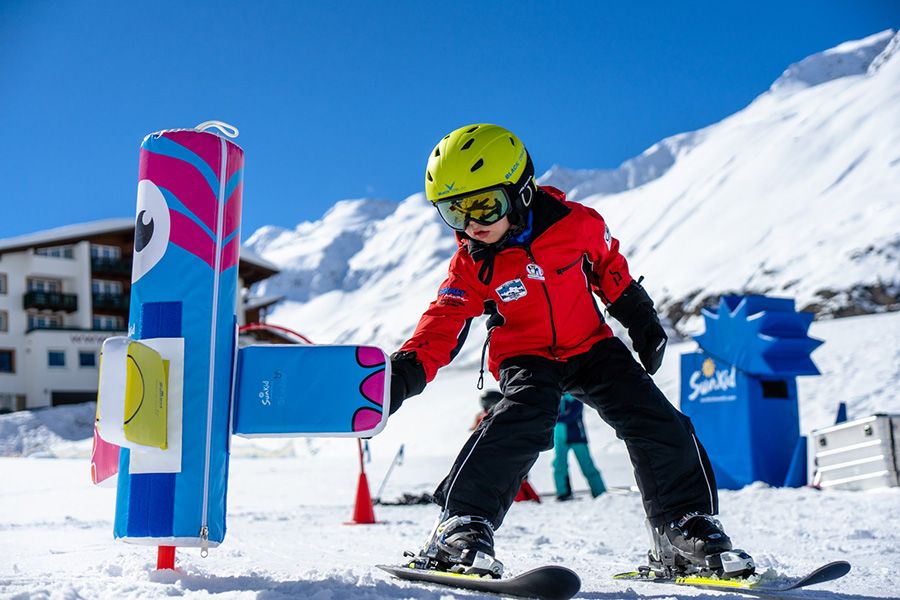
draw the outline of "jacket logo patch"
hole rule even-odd
[[[527,295],[527,290],[522,280],[518,278],[507,282],[496,288],[496,291],[503,302],[509,302],[517,300]]]
[[[543,281],[545,280],[544,273],[543,269],[538,265],[534,263],[529,263],[526,268],[528,278]]]

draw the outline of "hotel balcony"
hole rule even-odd
[[[77,295],[57,292],[29,291],[24,296],[24,309],[44,309],[56,311],[63,311],[69,313],[77,311]]]
[[[126,275],[130,276],[132,272],[132,263],[130,259],[118,258],[96,257],[91,257],[91,266],[92,272],[96,274],[117,275]]]
[[[130,300],[129,296],[122,294],[110,294],[94,293],[92,297],[93,310],[124,312],[129,311]]]

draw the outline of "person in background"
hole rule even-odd
[[[477,415],[474,424],[469,431],[475,431],[481,423],[490,413],[494,406],[500,402],[503,398],[502,393],[496,390],[485,390],[480,397],[480,403],[482,407],[482,412]],[[540,503],[540,496],[530,483],[526,474],[514,499],[515,502],[532,501]]]
[[[567,501],[573,498],[568,466],[568,456],[570,449],[574,454],[579,466],[589,486],[592,497],[596,497],[604,493],[606,489],[602,476],[592,460],[588,446],[587,437],[582,417],[584,405],[567,392],[561,395],[559,414],[554,430],[554,448],[553,473],[558,501]]]

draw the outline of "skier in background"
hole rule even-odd
[[[482,393],[480,397],[480,403],[483,410],[476,417],[475,422],[469,431],[475,431],[482,422],[490,413],[503,397],[501,392],[494,390],[487,390]],[[540,496],[530,483],[526,474],[514,499],[515,502],[531,501],[541,503]]]
[[[495,303],[502,321],[490,329],[489,370],[500,383],[503,398],[467,441],[434,495],[443,512],[420,553],[412,561],[413,566],[500,577],[504,566],[494,555],[494,533],[501,525],[521,483],[542,450],[551,450],[561,394],[566,390],[596,410],[627,445],[653,538],[650,562],[660,568],[706,570],[732,575],[752,573],[753,564],[748,555],[732,552],[731,541],[714,515],[719,508],[712,466],[688,419],[671,405],[650,377],[660,367],[667,339],[647,291],[630,275],[628,265],[603,218],[591,208],[566,200],[560,189],[535,185],[533,162],[520,139],[497,125],[473,124],[446,134],[429,155],[425,178],[426,196],[446,224],[456,232],[458,246],[436,298],[422,316],[412,337],[391,356],[391,411],[397,410],[405,399],[420,393],[441,367],[451,362],[463,345],[471,319],[482,314],[486,301]],[[641,364],[607,326],[595,298],[599,296],[610,314],[626,327]]]
[[[490,413],[494,406],[496,406],[503,397],[501,392],[494,390],[485,390],[480,396],[479,400],[482,410],[476,417],[470,431],[475,431],[481,423]]]
[[[568,456],[570,449],[574,454],[579,466],[590,488],[591,495],[595,498],[604,493],[606,489],[602,476],[592,460],[588,446],[586,432],[582,417],[583,405],[567,392],[561,396],[558,420],[554,429],[554,448],[553,475],[558,501],[567,501],[573,498],[568,465]]]

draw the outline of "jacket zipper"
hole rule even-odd
[[[552,343],[548,350],[553,357],[558,360],[559,358],[556,354],[555,349],[557,342],[557,334],[556,330],[552,304],[547,286],[544,280],[540,282],[548,305],[549,310],[552,339]],[[529,245],[523,247],[532,263],[537,264],[537,262]]]
[[[568,270],[578,264],[582,262],[584,257],[582,256],[575,261],[557,270],[557,274],[560,275],[564,274]]]

